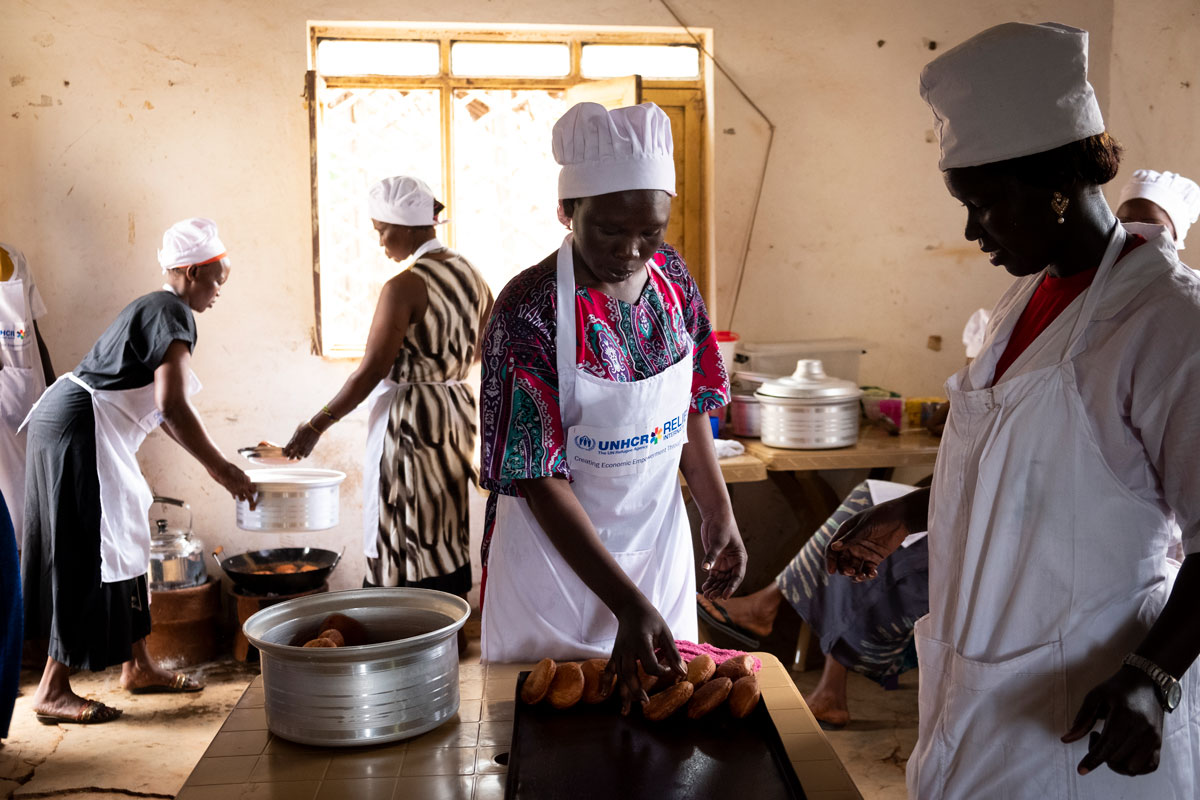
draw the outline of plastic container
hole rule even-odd
[[[738,342],[735,358],[737,373],[759,373],[773,377],[778,377],[792,374],[799,360],[820,360],[828,376],[859,383],[859,368],[861,357],[866,351],[864,342],[856,339],[843,338],[819,340],[800,340],[787,342],[763,343]]]
[[[732,375],[735,368],[735,361],[737,344],[740,338],[738,334],[731,331],[717,331],[716,336],[718,344],[719,353],[722,361],[724,363],[727,375]]]

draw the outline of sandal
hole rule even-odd
[[[56,725],[60,723],[99,724],[115,720],[123,714],[122,710],[108,706],[98,701],[87,699],[78,713],[73,716],[42,713],[35,711],[35,716],[40,723],[47,725]]]
[[[154,684],[129,688],[128,691],[133,694],[176,693],[186,693],[199,692],[205,688],[203,684],[181,672],[176,672],[167,684]]]
[[[712,600],[708,601],[721,616],[718,618],[713,615],[697,600],[697,613],[709,626],[735,640],[752,651],[760,649],[760,640],[751,632],[733,622],[724,608],[718,603]]]

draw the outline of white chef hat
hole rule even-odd
[[[162,248],[158,250],[158,260],[164,273],[169,269],[209,263],[227,256],[227,250],[218,235],[216,223],[212,219],[196,217],[183,220],[174,224],[163,234]]]
[[[1162,172],[1146,169],[1137,169],[1121,191],[1118,206],[1133,198],[1143,198],[1159,206],[1170,218],[1175,229],[1177,249],[1182,251],[1189,228],[1200,218],[1200,186],[1195,182],[1176,173]]]
[[[434,212],[434,197],[430,188],[425,182],[417,178],[408,176],[394,176],[382,180],[373,185],[368,192],[368,210],[372,219],[382,222],[404,226],[419,227],[443,224],[449,220],[436,220]]]
[[[554,124],[552,142],[554,159],[562,166],[559,178],[559,199],[587,197],[621,191],[645,189],[662,190],[675,197],[675,171],[670,120],[658,105],[648,103],[609,110],[597,103],[586,102],[574,105]]]
[[[1093,89],[1087,78],[1088,32],[1057,23],[1032,24],[1012,22],[989,28],[940,56],[925,67],[920,78],[920,94],[933,110],[941,151],[939,166],[942,170],[986,164],[1043,152],[1104,132],[1104,123]]]

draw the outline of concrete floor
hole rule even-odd
[[[23,674],[22,696],[18,699],[10,735],[0,748],[0,798],[60,798],[72,800],[112,800],[131,797],[173,798],[250,681],[258,670],[226,659],[194,670],[207,681],[207,689],[195,694],[133,696],[119,689],[119,667],[100,673],[80,673],[71,680],[77,691],[125,710],[123,718],[108,724],[46,726],[37,722],[29,706],[39,675],[31,670]],[[849,699],[852,722],[844,730],[828,732],[829,739],[867,800],[900,800],[905,797],[904,764],[916,741],[916,672],[902,676],[899,690],[888,692],[860,676],[850,675]],[[479,661],[478,627],[469,623],[468,633],[473,635],[463,663]],[[805,693],[817,683],[818,671],[794,674],[798,688]]]

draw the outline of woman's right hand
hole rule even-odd
[[[287,444],[283,447],[283,454],[290,459],[299,459],[306,458],[312,451],[322,435],[307,421],[300,424]]]
[[[648,701],[648,696],[638,677],[638,661],[647,675],[686,677],[686,668],[675,645],[673,636],[665,621],[649,601],[640,595],[617,615],[618,629],[612,652],[605,673],[617,675],[617,689],[621,699],[623,715],[629,714],[632,702],[644,703]]]
[[[232,462],[226,461],[219,467],[210,473],[213,478],[233,496],[235,500],[248,502],[251,510],[255,509],[257,500],[253,482],[245,472]]]
[[[825,552],[827,570],[831,574],[841,573],[857,582],[875,578],[879,564],[899,547],[906,536],[913,532],[908,523],[906,496],[862,510],[842,523],[828,545]]]

